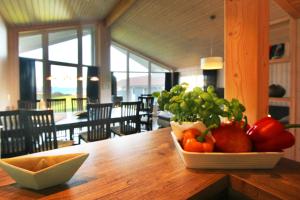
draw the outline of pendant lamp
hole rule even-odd
[[[224,58],[220,57],[213,56],[213,39],[211,39],[211,55],[212,56],[208,57],[201,58],[200,62],[200,66],[202,70],[211,70],[222,69],[223,67],[223,59]],[[213,20],[217,17],[215,15],[211,15],[210,18],[212,20]]]

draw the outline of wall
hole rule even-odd
[[[200,66],[194,66],[190,67],[184,68],[179,68],[175,71],[180,72],[180,82],[184,82],[181,80],[185,80],[184,77],[185,77],[195,76],[191,78],[193,79],[189,79],[189,81],[193,83],[191,84],[195,86],[199,86],[202,87],[203,85],[203,80],[201,76],[202,75],[202,71],[200,68]],[[224,69],[220,69],[222,70],[218,70],[217,87],[225,88],[224,87]]]
[[[0,18],[0,110],[4,110],[8,104],[8,100],[7,93],[8,95],[7,86],[7,75],[6,77],[7,71],[7,61],[8,53],[7,49],[8,44],[7,37],[7,29],[1,17]]]

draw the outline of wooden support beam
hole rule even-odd
[[[276,3],[291,16],[294,18],[299,18],[300,16],[300,11],[296,9],[293,5],[291,5],[290,1],[286,0],[275,0]]]
[[[240,100],[246,107],[246,114],[251,125],[253,123],[258,119],[267,115],[268,111],[268,93],[269,71],[268,67],[269,47],[269,40],[268,36],[269,32],[269,1],[253,0],[225,0],[225,97],[229,99],[236,98]]]
[[[104,20],[104,25],[105,27],[109,27],[121,16],[134,4],[136,0],[120,0],[120,1],[112,10],[106,17]]]
[[[111,102],[111,82],[110,61],[110,46],[111,42],[110,33],[110,29],[105,27],[102,22],[97,23],[96,34],[96,63],[99,68],[100,77],[99,86],[100,90],[99,91],[99,95],[101,103],[106,103]]]

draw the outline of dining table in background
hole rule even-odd
[[[70,132],[70,139],[73,140],[74,133],[74,129],[77,128],[82,128],[87,126],[87,112],[56,112],[58,113],[54,113],[54,117],[55,121],[56,131],[62,131],[69,130]],[[121,107],[116,107],[112,109],[111,119],[106,120],[113,124],[122,121],[121,111]],[[141,112],[139,112],[140,116],[141,116],[145,113]],[[81,115],[81,116],[78,115],[82,114]]]
[[[0,198],[13,199],[127,199],[224,199],[240,199],[246,197],[253,199],[299,199],[300,183],[300,163],[298,162],[282,158],[274,169],[254,170],[210,170],[190,169],[186,168],[175,148],[170,132],[170,127],[149,132],[145,132],[121,137],[53,150],[36,154],[34,155],[49,155],[84,152],[88,152],[90,155],[76,173],[71,180],[64,184],[38,191],[22,188],[2,170],[0,170]]]

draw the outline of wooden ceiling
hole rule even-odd
[[[224,0],[191,0],[187,1],[177,0],[160,0],[158,4],[158,0],[138,0],[117,22],[113,24],[111,31],[113,40],[118,43],[135,50],[159,62],[164,63],[168,66],[174,68],[179,68],[199,66],[201,57],[210,56],[212,47],[214,57],[224,55]],[[270,20],[275,20],[287,16],[285,12],[276,4],[270,0]],[[210,15],[216,15],[216,20],[211,20]]]
[[[103,19],[111,10],[118,2],[120,0],[0,0],[0,13],[8,25],[13,26],[45,25],[58,23],[71,22],[85,21],[90,20]]]
[[[200,57],[211,55],[208,49],[213,48],[213,55],[223,56],[223,34],[224,4],[223,0],[191,0],[187,1],[177,0],[158,0],[143,0],[138,0],[119,20],[112,25],[111,33],[114,41],[137,51],[171,67],[175,68],[199,65]],[[216,20],[211,20],[210,15],[216,15]]]
[[[112,23],[111,27],[112,39],[116,42],[137,52],[161,63],[173,68],[178,68],[199,66],[200,58],[211,55],[211,48],[214,56],[223,56],[224,42],[224,0],[135,0],[29,0],[0,0],[0,14],[8,25],[18,27],[23,26],[57,24],[68,22],[84,22],[90,20],[103,20],[110,25]],[[270,0],[270,19],[273,21],[287,16],[286,12],[272,1],[287,1],[296,6],[300,7],[299,0]],[[118,10],[118,6],[125,2],[131,7],[113,23],[109,20],[112,10]],[[215,20],[210,19],[210,15],[217,15]],[[284,31],[275,28],[275,34]]]

